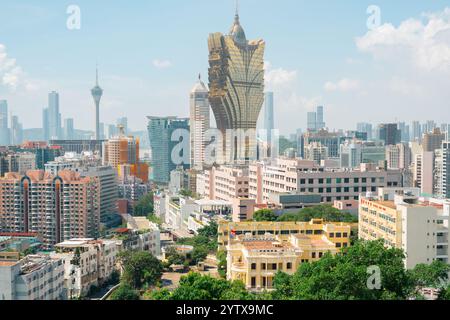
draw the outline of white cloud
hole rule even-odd
[[[270,62],[265,61],[265,82],[268,89],[273,91],[283,89],[291,86],[297,79],[298,72],[295,70],[288,70],[281,68],[273,68]]]
[[[0,86],[4,86],[8,89],[12,91],[16,91],[19,87],[23,86],[27,91],[37,89],[37,85],[29,80],[26,76],[22,69],[17,63],[16,59],[9,57],[5,46],[6,45],[0,44]]]
[[[423,15],[424,21],[412,18],[404,21],[397,27],[388,23],[368,32],[363,36],[356,39],[356,45],[360,51],[371,53],[375,58],[399,61],[406,61],[412,64],[416,68],[428,72],[439,70],[444,71],[450,71],[450,8],[447,8],[441,12]]]
[[[164,60],[156,59],[152,61],[153,65],[153,66],[159,69],[164,69],[172,67],[172,62],[168,60]]]
[[[330,82],[330,81],[325,83],[324,88],[325,90],[330,92],[337,91],[346,92],[355,90],[359,88],[359,82],[360,81],[347,78],[343,78],[337,82]]]

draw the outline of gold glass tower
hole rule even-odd
[[[256,131],[257,122],[264,100],[264,60],[265,42],[261,40],[252,40],[248,41],[239,20],[239,16],[236,11],[234,23],[228,35],[217,33],[210,34],[208,41],[209,53],[209,85],[210,91],[209,96],[210,102],[216,121],[217,127],[225,137],[226,132],[230,129],[234,130],[239,129],[247,130],[252,129]],[[249,145],[254,145],[257,136],[251,138],[252,142],[246,142],[246,155]],[[229,140],[223,146],[229,145]]]

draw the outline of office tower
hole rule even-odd
[[[435,128],[432,132],[425,133],[423,136],[423,141],[422,146],[423,144],[423,150],[426,152],[433,152],[438,149],[442,148],[442,143],[445,139],[445,134],[444,132],[443,134],[439,128]]]
[[[103,164],[111,166],[117,170],[120,179],[125,179],[129,176],[134,176],[145,182],[148,181],[149,168],[147,164],[140,162],[140,140],[131,136],[125,136],[122,127],[121,132],[115,137],[108,140],[103,143]]]
[[[304,157],[305,161],[306,160],[314,161],[316,164],[320,165],[321,161],[324,160],[328,159],[328,149],[326,146],[320,145],[322,144],[317,142],[313,142],[305,146]]]
[[[189,168],[188,161],[180,163],[177,159],[172,159],[172,154],[174,147],[180,143],[180,141],[172,141],[172,136],[176,130],[180,129],[189,131],[189,119],[181,119],[174,117],[148,117],[148,130],[152,159],[152,163],[153,181],[157,183],[168,185],[170,178],[170,172],[174,170],[179,166],[183,166],[183,168]],[[181,159],[190,159],[189,143],[187,143],[177,156]]]
[[[401,143],[396,145],[390,145],[386,146],[386,153],[387,169],[408,169],[412,161],[412,155],[410,147],[406,143]]]
[[[317,113],[315,112],[308,112],[307,117],[307,123],[306,128],[307,126],[308,131],[317,131]]]
[[[4,178],[0,178],[0,228],[3,232],[16,233],[37,233],[42,240],[45,249],[51,249],[54,245],[63,241],[75,238],[95,238],[99,236],[100,220],[100,187],[98,179],[90,178],[82,178],[78,173],[71,171],[63,171],[56,177],[42,171],[29,171],[25,176],[17,173],[7,173]],[[14,208],[13,211],[7,208]]]
[[[22,125],[19,121],[18,116],[12,116],[11,119],[11,128],[10,133],[11,131],[10,137],[11,141],[11,145],[20,145],[23,141],[23,129]]]
[[[191,150],[190,163],[192,168],[197,169],[202,169],[205,162],[205,150],[207,143],[205,135],[207,130],[210,129],[210,107],[208,97],[208,90],[199,75],[199,80],[190,93],[190,138]]]
[[[380,124],[379,129],[379,140],[384,141],[386,146],[389,145],[395,145],[401,142],[401,132],[398,128],[397,124],[392,123],[390,124]]]
[[[426,125],[427,131],[426,129],[425,133],[430,133],[434,131],[434,130],[437,126],[435,122],[436,121],[430,120],[429,119],[426,123]]]
[[[113,124],[110,124],[106,126],[105,131],[105,138],[108,139],[109,139],[117,135],[118,133],[117,126]]]
[[[67,140],[73,140],[74,138],[74,119],[70,118],[64,120],[64,139]]]
[[[317,130],[323,129],[327,126],[326,125],[324,121],[324,107],[322,106],[318,106],[316,110],[316,122],[317,122],[316,126]]]
[[[48,139],[59,139],[61,135],[61,115],[59,111],[59,94],[54,91],[48,94],[48,107],[46,111],[44,111],[43,119],[44,137],[46,134],[46,128],[48,128]]]
[[[325,130],[320,130],[322,131],[316,132],[310,131],[304,134],[304,146],[306,146],[313,142],[317,142],[324,146],[328,148],[328,156],[331,158],[339,158],[340,145],[344,141],[344,137],[336,133],[331,133]]]
[[[364,163],[369,163],[376,164],[383,163],[385,162],[386,154],[386,150],[385,146],[383,142],[379,142],[369,141],[370,142],[365,142],[362,144],[361,155],[361,162]]]
[[[0,100],[0,146],[8,146],[10,143],[10,131],[8,127],[8,108],[7,101],[5,100]]]
[[[95,112],[96,110],[95,117],[95,138],[96,140],[100,140],[101,136],[100,135],[100,102],[103,94],[103,90],[102,89],[99,85],[98,78],[98,68],[96,68],[96,83],[95,87],[91,90],[91,93],[95,103]]]
[[[42,112],[42,121],[43,139],[46,143],[47,142],[50,140],[50,136],[49,119],[49,112],[48,108],[44,108]]]
[[[341,145],[340,148],[340,167],[343,168],[355,168],[360,166],[362,159],[362,143],[360,142],[345,142],[347,143]]]
[[[359,132],[363,132],[367,134],[367,140],[372,140],[373,138],[373,128],[372,124],[368,123],[358,123],[357,126],[357,131]]]
[[[122,118],[118,118],[116,122],[116,129],[120,127],[122,127],[125,135],[128,135],[129,131],[128,124],[128,118],[126,117],[120,117]]]
[[[412,126],[412,140],[420,142],[422,138],[422,129],[421,125],[419,121],[413,121]]]
[[[274,93],[272,92],[266,92],[265,94],[264,107],[264,128],[267,132],[267,141],[270,146],[272,143],[272,133],[275,128],[274,123]]]
[[[225,138],[227,130],[235,130],[242,129],[249,132],[254,131],[247,140],[240,145],[235,144],[234,137],[225,139],[224,148],[231,156],[232,161],[241,160],[242,156],[237,154],[241,150],[247,160],[256,149],[256,131],[257,121],[264,101],[264,60],[265,42],[261,40],[254,40],[248,41],[239,20],[238,12],[236,12],[234,23],[228,35],[217,33],[210,34],[208,39],[209,55],[209,88],[210,92],[209,99],[216,121],[217,127]]]

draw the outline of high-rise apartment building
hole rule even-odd
[[[199,80],[190,93],[190,139],[191,149],[190,164],[193,169],[202,169],[205,162],[205,149],[207,145],[206,136],[207,129],[210,129],[210,107],[208,97],[208,90],[199,75]]]
[[[412,140],[415,141],[421,142],[422,136],[422,130],[421,125],[419,121],[413,121],[412,124]]]
[[[0,178],[0,230],[12,233],[37,233],[42,239],[44,248],[51,249],[55,244],[68,239],[90,237],[95,238],[99,236],[100,218],[100,185],[98,179],[86,177],[82,178],[79,173],[71,171],[62,171],[56,177],[42,171],[29,171],[25,176],[17,173],[7,173],[4,178]]]
[[[173,117],[149,117],[148,129],[152,158],[152,165],[153,181],[157,183],[168,184],[170,180],[170,172],[174,170],[179,166],[187,169],[190,156],[189,143],[184,143],[184,147],[177,155],[173,154],[174,148],[178,144],[183,143],[185,138],[189,141],[189,134],[180,141],[180,136],[189,131],[189,119],[184,119]],[[174,156],[178,159],[173,158]]]
[[[254,130],[249,139],[236,146],[233,138],[225,139],[224,148],[230,152],[232,161],[240,160],[242,153],[237,150],[243,151],[244,157],[248,158],[251,152],[256,149],[256,128],[258,119],[264,100],[264,60],[265,42],[261,40],[247,40],[244,30],[241,25],[237,11],[234,23],[228,35],[217,33],[210,34],[208,41],[209,53],[209,88],[210,92],[209,98],[216,121],[217,127],[225,138],[227,130]]]
[[[391,145],[395,145],[401,142],[401,132],[398,128],[397,124],[392,123],[390,124],[381,124],[379,127],[379,139],[384,142],[386,146]]]
[[[445,133],[442,133],[440,129],[439,128],[435,128],[432,132],[428,132],[423,134],[423,140],[422,144],[424,152],[433,152],[438,149],[442,148],[442,143],[445,139]]]
[[[118,136],[108,140],[103,143],[103,164],[111,166],[117,170],[119,177],[124,178],[128,175],[134,176],[146,182],[148,181],[148,175],[149,171],[148,165],[140,161],[140,140],[131,136],[127,137],[122,131]]]
[[[0,100],[0,146],[8,146],[10,143],[10,131],[8,127],[8,108],[7,101],[5,100]]]
[[[410,147],[406,143],[401,143],[396,145],[390,145],[386,146],[386,153],[387,169],[408,169],[412,161],[412,156]]]

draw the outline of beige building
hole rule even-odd
[[[270,199],[270,194],[277,194],[289,192],[312,193],[322,194],[322,202],[331,204],[336,200],[358,200],[360,192],[374,192],[381,187],[399,187],[403,185],[403,178],[401,170],[385,170],[372,164],[361,164],[358,169],[335,169],[324,167],[317,165],[312,161],[296,159],[279,158],[271,161],[259,162],[252,163],[249,168],[249,198],[256,199],[257,204],[267,204]]]
[[[389,188],[383,188],[379,190],[378,195],[370,194],[361,197],[359,207],[359,238],[365,240],[372,240],[383,239],[387,247],[403,249],[406,255],[405,264],[408,269],[412,269],[418,264],[422,263],[429,264],[436,260],[448,263],[449,248],[448,243],[448,221],[450,209],[450,203],[445,200],[429,199],[419,197],[420,190],[416,188],[407,189]]]
[[[287,241],[291,234],[304,234],[316,238],[320,238],[324,235],[334,243],[335,243],[337,248],[346,247],[349,245],[352,225],[345,223],[327,223],[320,219],[316,219],[309,222],[257,222],[253,221],[243,222],[239,222],[219,221],[218,226],[218,249],[221,250],[225,249],[227,245],[234,242],[235,238],[243,235],[250,234],[254,236],[261,236],[267,234],[278,235],[282,241]]]
[[[219,241],[226,243],[227,257],[227,280],[241,280],[249,290],[256,291],[273,289],[273,280],[277,272],[281,271],[290,274],[294,274],[300,264],[319,260],[326,253],[336,254],[341,248],[349,246],[350,226],[342,224],[324,224],[322,220],[313,220],[308,223],[296,222],[272,222],[227,223],[219,224]]]

